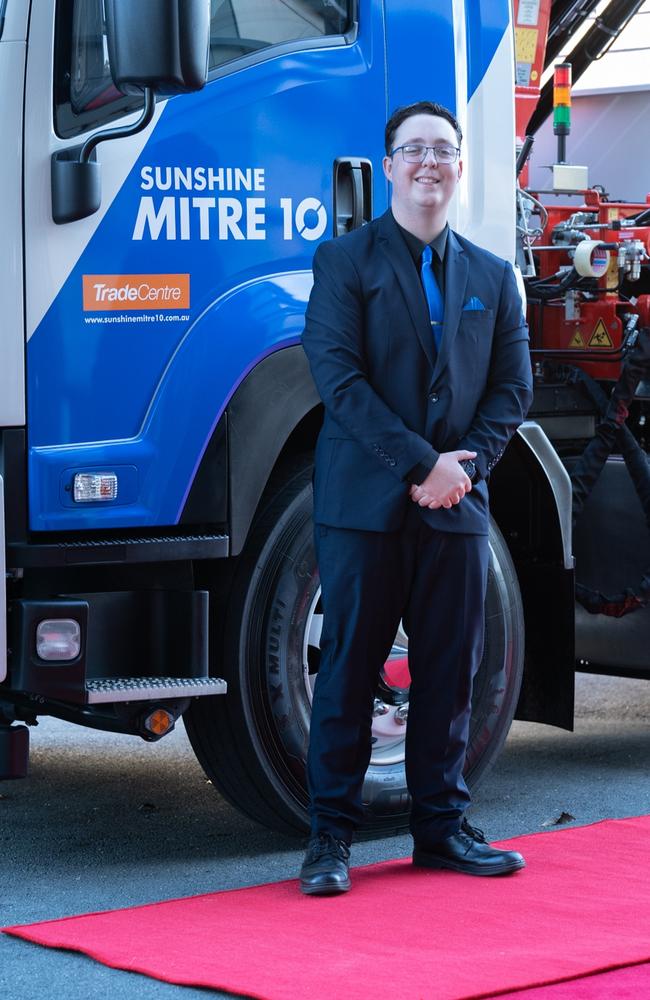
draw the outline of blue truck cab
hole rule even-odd
[[[306,826],[305,758],[322,614],[311,534],[311,461],[322,414],[300,342],[315,246],[385,212],[390,196],[381,168],[385,119],[396,106],[431,98],[455,110],[465,132],[463,177],[451,212],[451,226],[510,261],[515,255],[514,54],[509,0],[238,0],[0,0],[0,119],[6,147],[0,164],[3,198],[0,357],[0,488],[4,488],[0,617],[0,776],[20,776],[27,767],[27,725],[41,714],[156,740],[182,715],[195,751],[216,786],[237,806],[269,826],[301,832]],[[530,423],[513,443],[503,491],[495,481],[486,655],[476,686],[467,775],[474,783],[497,756],[519,699],[528,633],[527,678],[519,708],[524,716],[570,725],[572,686],[572,570],[566,475],[541,428]],[[400,630],[375,699],[373,755],[366,782],[369,829],[396,828],[408,811],[403,752],[408,713],[407,636]],[[540,590],[559,608],[555,637],[546,636],[536,606]],[[507,538],[524,530],[531,535],[526,559],[514,565]],[[529,526],[539,513],[549,525],[543,544]],[[515,478],[526,508],[506,502]]]

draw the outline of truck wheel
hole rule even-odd
[[[319,662],[319,640],[322,621],[319,580],[313,545],[311,467],[305,465],[285,483],[259,515],[237,567],[224,616],[222,653],[214,669],[229,682],[226,696],[196,699],[184,719],[194,751],[211,781],[233,805],[257,821],[282,832],[301,834],[308,830],[305,772],[312,690]],[[515,570],[501,533],[490,524],[490,562],[486,608],[486,640],[484,656],[475,681],[472,718],[466,770],[466,778],[473,788],[499,753],[508,731],[518,699],[523,669],[524,639],[523,614]],[[364,786],[367,815],[365,829],[376,832],[397,830],[407,825],[409,802],[404,769],[404,746],[408,712],[407,637],[400,628],[377,692],[373,729],[373,751]]]

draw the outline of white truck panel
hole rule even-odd
[[[0,683],[7,678],[7,643],[6,620],[6,577],[5,554],[5,532],[4,509],[4,491],[3,480],[0,475]]]
[[[0,94],[14,96],[3,102],[0,117],[0,133],[3,137],[3,154],[0,160],[0,191],[12,193],[3,199],[2,219],[3,224],[0,230],[0,257],[3,262],[0,272],[0,301],[2,305],[2,322],[0,326],[0,426],[20,426],[25,424],[24,337],[22,216],[22,129],[23,103],[20,96],[25,64],[26,46],[24,41],[7,40],[9,21],[5,21],[3,39],[0,43]],[[8,13],[17,6],[9,2]]]
[[[460,187],[459,200],[461,207],[460,231],[475,243],[510,261],[514,262],[515,204],[515,152],[512,146],[515,112],[513,78],[514,51],[512,32],[506,31],[482,81],[468,102],[465,126],[467,140],[464,144],[465,169]],[[513,149],[510,158],[504,157],[504,150]]]
[[[6,0],[4,28],[2,34],[2,41],[25,41],[27,36],[27,29],[29,18],[30,0]],[[0,8],[3,6],[0,1]]]
[[[59,226],[52,221],[51,180],[51,154],[58,150],[80,145],[91,132],[64,141],[55,134],[52,120],[54,0],[39,0],[40,17],[32,18],[27,73],[27,102],[31,111],[25,128],[25,190],[30,193],[25,204],[25,237],[27,249],[28,269],[26,322],[28,341],[35,331],[94,234],[149,138],[166,105],[165,101],[157,102],[153,122],[147,129],[127,142],[119,141],[100,144],[96,156],[102,167],[102,202],[98,212],[83,220]],[[140,111],[119,121],[120,127],[136,121]],[[50,4],[49,16],[45,16],[44,4]]]

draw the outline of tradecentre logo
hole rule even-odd
[[[141,274],[137,275],[83,275],[83,311],[134,310],[169,310],[188,309],[190,305],[190,274]]]

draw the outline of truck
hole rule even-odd
[[[237,808],[267,826],[297,835],[308,829],[305,772],[311,698],[318,667],[322,609],[312,534],[312,463],[323,412],[300,343],[315,246],[381,215],[390,202],[381,167],[383,125],[391,109],[429,96],[456,111],[465,132],[463,177],[451,211],[451,226],[511,262],[539,298],[556,281],[558,298],[599,302],[592,278],[579,286],[540,268],[534,249],[536,197],[517,188],[515,86],[517,11],[505,0],[144,0],[0,0],[0,120],[6,144],[0,167],[3,191],[0,371],[0,778],[23,778],[28,770],[29,730],[43,716],[154,741],[165,737],[182,717],[195,754],[215,787]],[[485,651],[475,685],[466,774],[474,787],[497,756],[514,717],[572,728],[575,667],[582,657],[576,622],[572,468],[596,433],[598,407],[549,366],[564,344],[542,343],[532,356],[541,395],[491,476],[490,560]],[[403,760],[408,714],[408,634],[400,627],[374,701],[372,755],[364,787],[368,832],[404,827],[410,807]],[[628,671],[648,619],[640,605],[629,647],[611,657],[590,625],[603,615],[588,615],[583,637],[600,648],[598,669]],[[640,555],[634,517],[628,510],[616,526],[633,562]],[[611,470],[617,487],[621,463],[614,453],[602,462],[607,521]],[[628,344],[621,336],[605,378],[616,384]],[[609,543],[586,527],[584,546],[593,563]],[[572,259],[577,221],[562,251]],[[590,517],[601,516],[595,489]]]

